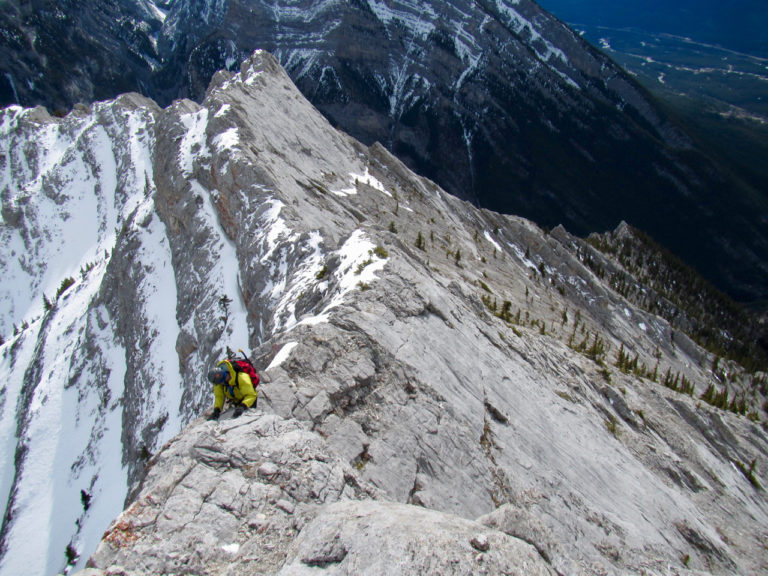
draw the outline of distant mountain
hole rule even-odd
[[[660,0],[625,0],[621,2],[613,2],[609,0],[539,0],[538,4],[565,22],[615,29],[633,28],[652,34],[668,34],[688,37],[697,42],[710,44],[768,59],[768,6],[761,0],[736,0],[726,3],[716,0],[677,0],[671,3]]]
[[[765,89],[768,78],[768,5],[750,0],[741,0],[726,4],[719,2],[626,2],[554,0],[541,0],[541,5],[574,27],[583,37],[615,59],[679,118],[690,135],[717,160],[723,171],[742,183],[739,187],[750,198],[746,204],[760,222],[765,222],[768,214],[768,165],[763,161],[768,153],[768,101]]]
[[[627,2],[542,0],[542,5],[575,28],[586,39],[603,50],[619,63],[678,116],[698,142],[718,158],[734,176],[751,186],[755,212],[768,214],[768,167],[763,159],[768,155],[768,100],[765,89],[768,76],[768,5],[750,0],[725,4],[719,2],[667,3],[662,6],[654,2]]]
[[[764,214],[751,203],[750,192],[712,163],[640,87],[615,64],[529,0],[454,0],[447,2],[313,0],[309,2],[248,0],[183,2],[139,0],[90,3],[46,2],[35,6],[15,0],[3,3],[0,27],[3,31],[0,100],[5,103],[43,104],[53,111],[66,111],[76,102],[112,97],[129,89],[148,95],[164,106],[182,95],[200,101],[214,71],[234,66],[257,47],[273,51],[302,91],[331,122],[367,144],[379,141],[411,167],[460,197],[492,209],[524,216],[550,227],[561,223],[576,234],[609,230],[623,219],[651,234],[732,295],[744,301],[768,297],[768,242]]]
[[[274,57],[262,50],[243,62],[237,73],[219,72],[201,103],[181,99],[165,108],[138,94],[128,94],[56,117],[39,108],[10,107],[0,112],[0,179],[3,183],[0,231],[0,511],[0,576],[46,576],[86,569],[81,576],[308,574],[323,570],[346,574],[419,573],[624,574],[685,572],[733,575],[766,573],[768,382],[763,364],[747,367],[751,334],[740,317],[710,293],[703,281],[628,225],[585,241],[559,227],[547,232],[528,220],[475,207],[411,171],[380,144],[367,146],[337,130],[303,97]],[[229,348],[246,350],[262,375],[258,406],[236,419],[228,406],[218,423],[208,422],[213,392],[204,374]]]

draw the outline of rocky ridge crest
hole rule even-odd
[[[415,573],[434,572],[494,574],[504,571],[521,574],[555,574],[533,546],[487,525],[427,509],[389,502],[377,488],[362,479],[358,470],[340,458],[324,437],[296,420],[285,420],[272,414],[247,414],[238,420],[225,420],[219,425],[200,420],[192,424],[151,463],[142,493],[108,530],[90,564],[111,567],[106,570],[90,569],[77,573],[81,576],[195,573],[234,576],[252,574],[308,574],[319,568],[347,574]]]

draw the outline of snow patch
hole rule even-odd
[[[275,331],[282,329],[289,329],[296,325],[298,321],[296,317],[296,305],[302,294],[310,290],[318,281],[318,274],[322,269],[322,263],[324,259],[322,248],[322,237],[319,232],[313,231],[308,239],[301,247],[305,252],[300,264],[294,271],[290,270],[284,257],[280,262],[279,270],[274,273],[279,279],[279,289],[273,289],[273,296],[282,295],[275,308],[274,314],[275,322]]]
[[[186,131],[179,145],[179,167],[182,172],[187,175],[192,173],[195,159],[204,156],[209,156],[209,151],[206,142],[206,130],[208,122],[208,110],[204,108],[197,112],[183,115],[180,116],[180,120]]]
[[[284,53],[280,52],[275,54],[278,58],[285,69],[292,71],[292,77],[298,80],[309,74],[312,70],[321,55],[318,50],[306,48],[300,49],[296,48]]]
[[[164,23],[167,17],[168,11],[160,8],[155,2],[148,2],[147,6],[154,17],[162,23]]]
[[[293,350],[298,344],[298,342],[293,341],[285,344],[275,356],[265,371],[269,371],[278,367],[282,365],[290,356],[290,354]]]
[[[62,565],[61,556],[72,538],[72,527],[83,520],[83,508],[79,491],[87,487],[93,495],[94,512],[86,515],[78,537],[78,550],[94,550],[108,523],[120,510],[127,491],[127,477],[121,461],[122,451],[114,448],[121,445],[122,421],[121,399],[125,372],[124,353],[112,338],[107,337],[104,351],[112,369],[104,375],[80,371],[76,351],[81,345],[90,317],[83,314],[100,289],[100,274],[92,272],[88,282],[78,282],[67,290],[47,319],[45,346],[39,353],[40,377],[38,382],[32,382],[33,389],[23,441],[26,451],[14,501],[14,522],[9,525],[2,568],[4,574],[56,574]],[[115,402],[104,407],[99,386],[108,385]],[[2,375],[5,380],[13,378],[13,372]],[[3,439],[3,444],[15,441],[13,437]],[[81,377],[73,381],[73,373]],[[103,376],[104,382],[94,381]]]
[[[250,86],[254,85],[263,72],[250,69],[244,79],[243,82],[245,85]]]
[[[265,203],[270,206],[265,212],[262,218],[261,227],[263,231],[261,235],[266,244],[266,250],[261,258],[262,262],[270,258],[278,246],[278,240],[283,236],[290,235],[290,231],[285,222],[279,215],[284,205],[282,202],[276,199],[271,199]]]
[[[508,246],[510,246],[517,256],[526,267],[536,270],[538,270],[537,266],[527,257],[520,247],[512,243],[508,243]]]
[[[547,62],[553,57],[560,60],[564,63],[568,64],[567,58],[563,51],[556,47],[543,37],[532,22],[527,19],[514,9],[508,6],[506,2],[497,0],[496,4],[500,14],[507,18],[507,24],[520,36],[524,38],[529,46],[535,51],[537,55],[542,61]],[[539,48],[543,45],[543,50]]]
[[[212,143],[219,151],[235,149],[239,144],[239,135],[237,127],[232,127],[220,134],[219,134],[214,138]]]
[[[138,296],[143,302],[144,322],[148,333],[159,335],[149,340],[148,347],[143,352],[149,357],[163,362],[177,356],[175,346],[180,330],[176,317],[177,297],[176,282],[170,247],[164,223],[154,215],[154,202],[147,200],[137,212],[135,229],[141,242],[136,257],[142,262],[145,276],[139,287]],[[147,393],[145,420],[149,422],[165,421],[162,431],[158,434],[157,442],[160,446],[181,430],[183,424],[181,414],[181,397],[184,386],[178,371],[167,369],[164,364],[154,365],[154,373],[164,375],[148,386],[152,394]]]
[[[218,255],[216,265],[210,272],[209,280],[214,277],[223,294],[232,300],[228,316],[227,327],[227,336],[234,342],[248,342],[247,310],[243,301],[238,278],[239,264],[235,245],[229,238],[222,227],[216,211],[213,205],[211,196],[215,196],[216,192],[209,192],[196,180],[190,180],[191,192],[203,198],[202,213],[207,223],[207,227],[214,232],[210,250]]]
[[[488,242],[492,244],[498,252],[503,252],[502,248],[501,247],[492,237],[489,231],[485,231],[484,236]]]
[[[3,280],[0,290],[0,330],[7,335],[9,326],[40,315],[43,310],[42,295],[52,296],[64,278],[76,276],[82,267],[91,265],[113,246],[116,229],[153,189],[151,150],[154,140],[152,130],[147,128],[147,119],[141,111],[125,112],[122,130],[126,137],[116,142],[111,135],[112,127],[95,123],[96,115],[108,117],[111,111],[108,104],[97,104],[93,115],[79,118],[71,115],[58,124],[21,123],[34,111],[11,107],[2,114],[3,154],[9,159],[0,177],[5,195],[3,201],[4,209],[23,211],[28,234],[22,235],[20,228],[4,227],[0,232],[0,274]],[[37,154],[35,163],[26,158],[27,145],[21,142],[35,142]],[[32,269],[25,263],[30,257],[41,264]]]
[[[341,262],[335,273],[338,288],[336,293],[321,313],[315,316],[302,320],[298,325],[314,325],[328,321],[330,317],[330,311],[343,303],[346,295],[360,285],[368,284],[376,279],[376,273],[384,268],[387,260],[378,257],[374,253],[375,245],[368,239],[363,231],[358,228],[345,242],[338,252]]]
[[[389,6],[390,3],[379,0],[369,0],[368,4],[375,15],[383,24],[388,25],[392,22],[396,21],[411,32],[414,36],[421,37],[426,37],[436,28],[432,22],[438,17],[431,6],[416,2],[410,2],[406,1],[398,3],[401,9],[396,9]]]
[[[364,184],[379,191],[392,199],[392,194],[386,190],[383,184],[377,179],[369,173],[368,167],[366,167],[364,173],[362,174],[349,173],[352,185],[353,186],[336,191],[330,191],[335,195],[342,197],[344,197],[357,194],[357,184]]]

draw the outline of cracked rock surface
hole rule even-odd
[[[276,571],[285,561],[287,551],[296,534],[319,506],[341,500],[370,498],[376,490],[360,480],[355,470],[331,455],[326,442],[299,422],[256,411],[247,412],[238,419],[231,419],[231,411],[223,413],[220,423],[199,420],[166,446],[163,457],[152,462],[142,490],[135,501],[110,527],[90,563],[104,568],[119,566],[131,567],[131,573],[150,574],[192,573],[237,575]]]
[[[319,567],[329,574],[412,574],[417,573],[550,575],[555,573],[532,545],[481,523],[411,505],[375,501],[379,491],[359,478],[358,472],[335,457],[324,439],[297,421],[253,411],[235,420],[226,412],[219,424],[198,420],[164,449],[163,457],[152,462],[145,486],[134,503],[112,524],[89,563],[94,567],[78,572],[78,576],[134,576],[142,574],[210,574],[233,576],[276,573],[284,576],[314,574]]]
[[[290,549],[286,563],[279,576],[296,576],[316,574],[315,568],[323,568],[327,574],[399,574],[500,574],[542,576],[552,576],[556,574],[529,544],[475,522],[431,510],[400,504],[376,502],[345,501],[327,506],[302,532]]]

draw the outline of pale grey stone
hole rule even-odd
[[[332,433],[327,436],[328,442],[344,461],[352,462],[360,458],[364,453],[368,445],[368,438],[359,423],[349,419],[345,419],[337,425]]]
[[[342,502],[322,508],[313,521],[306,526],[289,549],[284,567],[277,573],[281,576],[313,575],[319,567],[329,574],[370,575],[386,574],[399,575],[422,574],[504,574],[554,576],[554,572],[530,545],[499,532],[483,532],[482,538],[476,535],[483,526],[467,520],[435,511],[406,505],[380,502]],[[484,549],[483,557],[478,557],[475,541]]]
[[[276,507],[282,510],[288,514],[293,514],[295,508],[294,504],[284,499],[281,499],[276,502]]]
[[[279,470],[278,466],[272,462],[265,462],[260,465],[258,471],[261,476],[271,477],[277,474]]]
[[[481,552],[486,552],[490,549],[490,544],[488,539],[486,535],[482,534],[478,534],[470,539],[470,544],[476,549]]]

